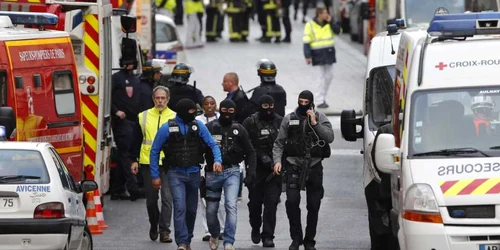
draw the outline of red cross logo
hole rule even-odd
[[[446,67],[449,65],[442,63],[444,62],[440,62],[439,64],[434,67],[437,68],[441,71]]]

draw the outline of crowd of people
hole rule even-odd
[[[232,71],[224,75],[222,85],[224,91],[228,92],[227,97],[219,102],[212,96],[204,96],[201,91],[188,84],[192,68],[184,64],[175,65],[167,85],[160,84],[161,68],[148,61],[144,66],[140,80],[132,74],[134,65],[127,65],[112,76],[112,123],[116,146],[115,155],[117,166],[113,171],[111,194],[111,200],[136,200],[145,197],[150,225],[149,235],[151,240],[168,243],[175,241],[179,250],[190,249],[196,217],[200,212],[205,230],[202,240],[207,241],[210,249],[217,249],[221,243],[226,250],[234,249],[237,218],[237,205],[244,183],[249,192],[250,224],[252,228],[251,239],[255,244],[262,242],[262,247],[274,247],[277,208],[282,191],[287,193],[286,205],[292,242],[290,246],[292,250],[304,245],[307,250],[315,249],[315,237],[319,209],[323,193],[321,160],[330,156],[330,144],[333,140],[333,132],[331,124],[324,114],[315,110],[313,93],[305,89],[298,97],[297,109],[289,114],[285,114],[286,94],[284,88],[276,83],[277,70],[273,62],[264,59],[259,62],[258,73],[262,81],[250,98],[240,89],[238,74]],[[307,229],[304,236],[300,220],[300,189],[307,189],[308,211]],[[161,199],[160,208],[157,199]],[[175,237],[171,237],[173,230]]]

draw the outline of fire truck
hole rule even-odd
[[[63,157],[66,164],[70,165],[72,175],[76,181],[83,179],[95,180],[99,186],[99,191],[101,195],[107,192],[109,188],[110,171],[109,167],[111,146],[113,141],[111,129],[111,78],[113,67],[117,68],[120,60],[135,58],[137,62],[137,70],[139,74],[142,60],[137,48],[136,38],[129,37],[129,33],[135,32],[136,18],[129,17],[113,10],[112,4],[107,0],[12,0],[6,1],[0,0],[0,11],[6,11],[50,13],[59,17],[56,24],[43,26],[47,29],[68,32],[71,45],[66,47],[52,46],[48,48],[62,52],[47,52],[63,54],[68,57],[73,57],[76,62],[76,71],[72,71],[72,80],[75,84],[74,90],[79,89],[80,93],[75,93],[75,98],[82,98],[74,107],[74,119],[66,118],[66,114],[54,114],[55,117],[65,117],[64,122],[53,124],[47,121],[50,117],[43,114],[39,114],[41,121],[36,123],[35,134],[22,134],[19,128],[17,134],[18,140],[28,140],[47,141],[53,143],[58,151]],[[29,108],[35,105],[35,114],[44,107],[50,108],[55,100],[48,98],[47,93],[36,88],[37,81],[43,82],[50,79],[40,73],[41,80],[37,80],[34,73],[29,79],[31,89],[26,87],[22,88],[22,79],[18,79],[15,75],[3,75],[10,77],[15,86],[20,86],[15,93],[22,101],[28,102],[28,110],[21,112],[16,109],[16,116],[33,113]],[[23,61],[24,64],[31,64],[38,67],[49,67],[50,63],[60,62],[61,58],[56,58],[43,64],[36,64],[30,61]],[[38,40],[32,40],[30,44],[35,47],[43,42]],[[36,49],[26,49],[27,58],[35,57],[29,52]],[[74,126],[74,130],[65,132],[65,127]],[[39,92],[45,99],[34,99]],[[80,144],[67,141],[81,139]],[[15,68],[20,66],[11,64],[5,67]],[[31,93],[34,105],[29,106]],[[62,97],[63,102],[69,97]],[[22,127],[18,120],[17,127]],[[20,101],[16,99],[14,105]],[[78,127],[83,124],[79,131]]]

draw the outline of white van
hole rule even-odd
[[[376,139],[375,154],[375,163],[381,171],[391,174],[391,186],[394,214],[398,216],[396,228],[401,249],[476,249],[481,250],[500,249],[500,106],[500,87],[499,83],[500,61],[500,12],[436,15],[430,25],[428,32],[403,32],[397,56],[392,122],[394,134],[382,134]]]

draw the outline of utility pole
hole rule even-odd
[[[156,0],[151,0],[151,44],[151,54],[152,58],[156,58],[156,20],[155,16],[157,11]]]

